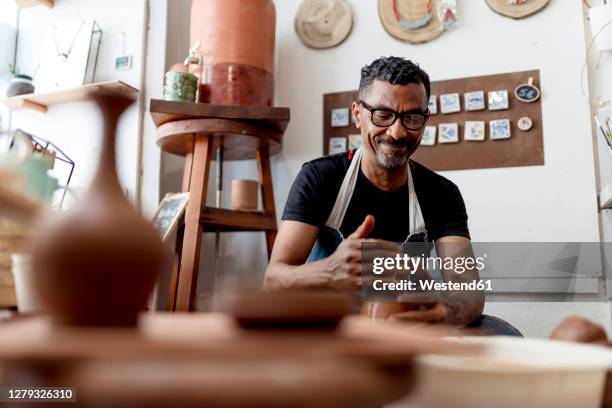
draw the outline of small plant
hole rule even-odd
[[[16,65],[17,64],[10,64],[8,65],[9,69],[9,73],[13,76],[19,75],[20,74],[20,70],[19,69]]]

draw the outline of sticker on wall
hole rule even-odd
[[[488,92],[488,106],[490,111],[504,110],[509,108],[509,104],[508,91],[506,90],[499,90],[493,91]]]
[[[345,127],[349,126],[349,120],[350,116],[348,108],[338,108],[331,111],[331,127]]]
[[[438,113],[437,106],[437,96],[435,95],[431,95],[429,99],[428,108],[431,115],[434,115]]]
[[[466,111],[479,111],[485,109],[485,102],[484,91],[475,91],[473,92],[468,92],[464,94],[465,108]]]
[[[442,114],[445,114],[459,112],[461,111],[460,101],[460,97],[458,93],[453,93],[451,94],[444,94],[440,96],[440,109]]]
[[[354,134],[348,136],[348,148],[352,150],[355,150],[359,148],[363,145],[363,139],[361,134]]]
[[[458,127],[458,123],[449,123],[445,124],[439,124],[439,143],[455,143],[459,141]]]
[[[491,140],[509,139],[511,136],[510,119],[502,119],[500,120],[494,120],[489,123],[490,127],[490,136]]]
[[[426,126],[420,144],[423,145],[427,146],[431,146],[435,145],[436,141],[436,136],[437,130],[436,126]]]
[[[485,141],[485,121],[466,121],[465,123],[464,140],[469,141]]]
[[[329,154],[334,154],[341,153],[347,151],[347,139],[344,137],[333,137],[329,139]]]
[[[538,87],[534,85],[534,81],[533,77],[530,77],[527,83],[519,85],[515,90],[515,95],[517,99],[523,102],[528,103],[532,103],[537,101],[540,97],[540,91]]]
[[[525,116],[520,118],[517,123],[517,127],[522,131],[530,131],[533,126],[533,120],[530,118]]]

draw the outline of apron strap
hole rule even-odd
[[[409,210],[409,222],[410,234],[418,233],[426,230],[424,219],[414,186],[413,179],[411,172],[411,167],[409,161],[407,168],[408,176],[409,198],[410,209]]]
[[[327,226],[339,231],[343,221],[354,191],[362,157],[362,149],[358,148],[355,152],[346,174],[339,190],[335,203],[326,223]],[[425,224],[420,205],[415,190],[410,167],[410,163],[408,163],[407,170],[409,194],[409,234],[421,232],[425,230]]]
[[[354,152],[353,158],[342,183],[333,208],[326,223],[329,227],[339,231],[347,210],[355,188],[356,182],[359,172],[359,168],[362,156],[362,149],[360,148]]]

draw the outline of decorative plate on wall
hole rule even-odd
[[[413,43],[422,43],[434,39],[444,32],[444,26],[439,17],[438,8],[438,0],[379,0],[378,5],[378,10],[382,25],[390,35],[402,41]]]
[[[350,5],[344,0],[304,0],[299,8],[295,18],[295,30],[298,36],[304,45],[312,48],[321,49],[335,47],[344,41],[350,33],[352,28],[352,11]]]
[[[535,14],[547,6],[550,0],[486,0],[486,2],[491,9],[499,14],[516,19],[523,18]]]

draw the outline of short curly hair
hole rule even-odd
[[[382,57],[365,66],[361,70],[361,77],[359,89],[359,96],[362,97],[374,80],[379,80],[387,82],[394,85],[403,85],[412,83],[424,85],[428,100],[431,92],[429,75],[416,64],[409,60],[399,57],[390,56],[388,57]]]

